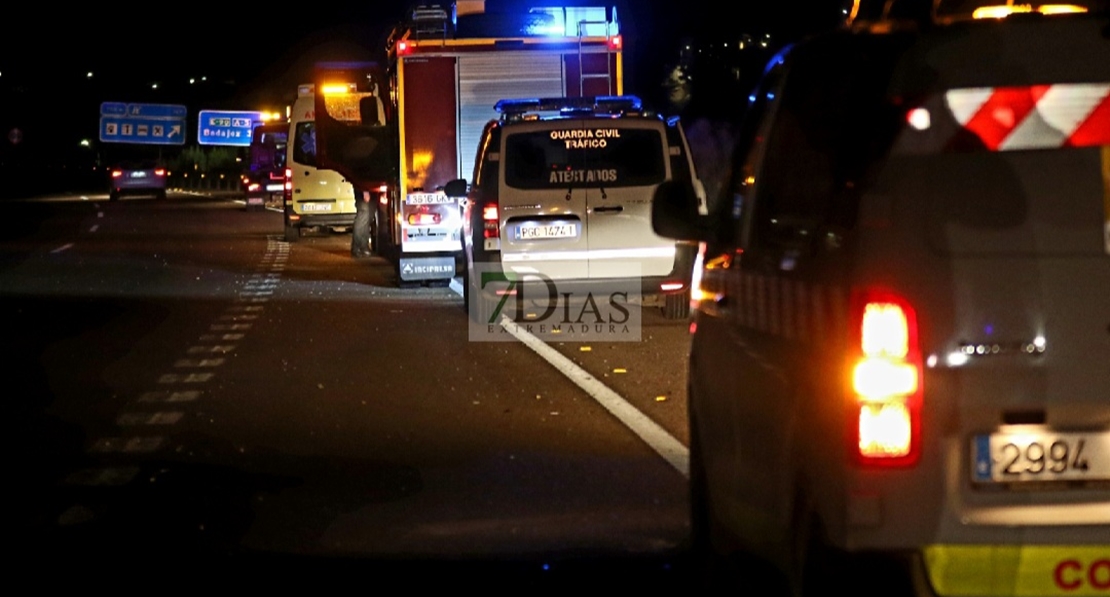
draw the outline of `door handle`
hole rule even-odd
[[[599,207],[592,209],[596,213],[619,213],[623,211],[623,206],[606,206],[604,207]]]

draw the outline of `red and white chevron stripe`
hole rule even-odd
[[[976,134],[989,149],[997,151],[1102,145],[1110,145],[1110,83],[1094,84],[1061,84],[1020,87],[974,88],[954,89],[946,92],[945,101],[954,118],[967,130]]]

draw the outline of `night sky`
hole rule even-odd
[[[10,142],[0,138],[0,166],[10,166],[18,153],[60,155],[53,147],[73,148],[82,137],[96,139],[99,107],[103,101],[186,104],[192,113],[201,109],[274,110],[293,100],[297,83],[308,82],[314,60],[380,60],[389,28],[401,20],[414,3],[410,0],[274,4],[270,7],[233,7],[234,3],[197,0],[185,3],[81,3],[63,7],[53,3],[27,3],[5,15],[5,33],[0,36],[0,133],[19,128],[24,138],[17,153]],[[626,91],[650,98],[660,92],[662,79],[678,58],[678,49],[687,39],[706,44],[743,35],[771,33],[776,46],[807,33],[834,26],[843,2],[839,0],[736,0],[725,10],[719,0],[610,0],[618,9],[625,39]],[[703,69],[699,80],[705,87],[718,77],[712,69]],[[494,12],[513,0],[486,0],[487,11]],[[557,4],[599,5],[598,0],[568,0]]]

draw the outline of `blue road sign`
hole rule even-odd
[[[160,104],[141,104],[114,102],[103,102],[101,106],[99,137],[101,142],[181,145],[185,143],[187,108],[182,105]]]
[[[263,119],[263,113],[255,111],[229,111],[203,110],[199,112],[197,140],[199,144],[249,147],[254,126],[261,123]]]

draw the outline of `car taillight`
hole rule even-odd
[[[407,221],[409,225],[436,225],[440,223],[442,217],[440,213],[431,212],[427,206],[421,206],[421,208],[417,211],[407,215]]]
[[[155,176],[162,177],[166,176],[166,172],[164,169],[158,168],[160,169],[155,169],[154,172]]]
[[[112,178],[117,178],[121,177],[123,173],[122,172],[121,170],[112,170],[110,174]]]
[[[923,368],[918,342],[916,313],[906,300],[890,293],[866,292],[860,294],[853,303],[853,321],[857,331],[858,352],[851,365],[851,389],[853,400],[854,451],[860,463],[882,466],[906,466],[916,463],[920,450],[920,420],[923,391],[922,382]]]
[[[483,228],[483,238],[488,239],[499,238],[499,214],[497,205],[494,203],[488,203],[483,206],[482,212]]]

